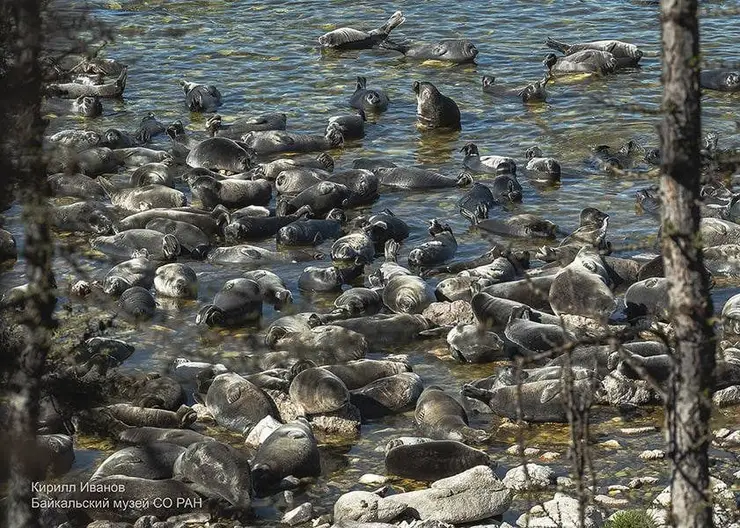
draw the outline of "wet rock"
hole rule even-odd
[[[657,395],[650,385],[645,380],[635,380],[627,378],[621,373],[617,371],[613,371],[603,379],[603,395],[605,402],[612,406],[629,405],[645,405],[659,403],[659,399]]]
[[[359,482],[360,484],[371,485],[380,485],[384,484],[388,481],[387,477],[381,475],[371,474],[365,474],[360,477]]]
[[[633,436],[657,432],[657,428],[653,426],[645,426],[641,427],[621,428],[620,433],[631,436]]]
[[[259,421],[255,427],[251,429],[245,441],[245,446],[256,448],[274,431],[283,424],[271,416],[267,416]]]
[[[288,512],[282,517],[281,522],[290,526],[294,526],[309,521],[313,514],[313,505],[309,502],[307,502]]]
[[[463,300],[459,300],[452,302],[436,302],[431,304],[423,311],[422,316],[439,326],[447,326],[461,324],[473,324],[475,320],[470,303]]]
[[[638,455],[640,459],[645,460],[660,460],[665,458],[665,451],[658,449],[653,450],[646,450],[642,452]]]
[[[740,386],[736,385],[715,392],[713,396],[713,403],[718,407],[726,407],[740,404]]]
[[[608,495],[597,495],[593,498],[595,503],[606,508],[618,508],[630,505],[629,504],[629,500],[621,498],[612,497]]]
[[[634,489],[639,489],[646,485],[651,485],[656,483],[660,480],[656,477],[638,477],[633,479],[628,483],[628,487]]]
[[[597,444],[597,446],[606,449],[612,449],[616,450],[622,448],[622,446],[617,440],[611,439],[613,440],[608,440]]]
[[[521,446],[517,444],[508,447],[505,453],[515,456],[521,456],[522,454],[526,457],[533,457],[538,455],[542,451],[537,448],[525,448],[522,452]]]
[[[555,452],[544,452],[540,457],[541,460],[546,461],[553,461],[561,458],[562,454]]]
[[[310,423],[315,436],[319,442],[326,442],[332,439],[340,439],[344,440],[353,439],[359,436],[361,425],[361,417],[358,409],[350,403],[345,409],[341,409],[332,413],[310,416]]]
[[[508,471],[502,481],[507,487],[516,491],[526,491],[530,490],[543,489],[555,483],[555,476],[554,472],[550,467],[533,464],[526,464],[526,472],[524,465],[516,467]]]
[[[734,494],[727,485],[721,480],[710,476],[710,492],[712,496],[714,525],[719,528],[724,527],[728,527],[734,521],[738,515],[738,510]],[[667,511],[670,507],[670,486],[664,489],[653,501],[653,508],[647,511],[654,515],[659,521],[658,526],[667,526]]]
[[[602,511],[593,506],[587,506],[585,513],[585,522],[581,527],[579,517],[579,505],[576,499],[560,493],[556,493],[553,499],[542,504],[534,506],[529,512],[519,517],[516,522],[517,526],[524,528],[596,528],[602,525],[604,517]],[[560,522],[555,522],[556,518]]]

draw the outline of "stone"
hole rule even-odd
[[[660,480],[656,477],[638,477],[632,479],[628,484],[629,488],[635,489],[639,489],[646,485],[651,485],[656,483]]]
[[[653,426],[642,426],[644,427],[639,427],[621,428],[620,431],[623,434],[631,436],[639,435],[648,433],[657,432],[657,428]]]
[[[646,450],[642,452],[638,455],[640,459],[645,460],[660,460],[665,458],[665,451],[658,449],[653,450]]]
[[[740,404],[740,385],[735,385],[715,392],[713,396],[713,403],[718,407],[726,407]]]
[[[422,312],[422,316],[428,319],[439,326],[450,326],[460,324],[473,324],[475,320],[470,303],[463,300],[458,300],[453,302],[436,302],[432,303]]]
[[[602,384],[603,390],[602,397],[606,404],[613,406],[618,406],[627,404],[632,405],[645,405],[659,403],[658,396],[648,382],[641,380],[634,380],[626,377],[616,370],[609,373],[604,379]]]
[[[349,404],[346,408],[334,412],[311,416],[310,419],[311,428],[319,443],[327,443],[338,438],[344,440],[357,438],[359,436],[361,427],[361,419],[359,410],[353,405]]]
[[[389,479],[385,476],[374,474],[364,474],[359,478],[359,483],[367,485],[381,485],[386,483]]]
[[[594,498],[594,502],[599,505],[608,508],[617,508],[627,506],[629,505],[629,500],[622,498],[618,498],[607,495],[596,495]]]
[[[534,506],[529,512],[522,515],[517,519],[516,524],[521,528],[596,528],[602,525],[604,518],[603,511],[593,506],[587,506],[585,513],[585,523],[581,527],[579,517],[579,505],[577,500],[569,496],[557,492],[553,499],[542,504]]]
[[[550,467],[533,464],[526,464],[526,472],[524,465],[516,467],[508,471],[503,479],[503,483],[509,488],[516,491],[525,491],[530,490],[543,489],[555,483],[555,476],[554,472]]]
[[[309,521],[313,515],[313,507],[310,502],[306,502],[294,509],[284,514],[281,522],[290,526],[294,526]]]
[[[553,461],[561,458],[562,454],[555,452],[544,452],[540,457],[541,460],[546,461]]]
[[[612,439],[597,444],[597,446],[606,449],[621,449],[622,447],[620,443],[616,440]]]

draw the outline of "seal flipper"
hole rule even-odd
[[[384,35],[387,37],[390,33],[393,30],[402,24],[407,20],[401,11],[396,11],[391,16],[386,23],[377,30],[377,32]]]
[[[391,40],[387,38],[379,44],[380,49],[381,48],[400,52],[405,56],[410,48],[406,43],[401,44]]]
[[[571,46],[564,43],[548,37],[546,41],[546,45],[550,48],[561,52],[567,55],[569,50]]]

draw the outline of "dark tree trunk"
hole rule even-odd
[[[667,401],[668,448],[672,466],[671,513],[672,525],[678,528],[707,528],[713,526],[709,487],[708,447],[710,442],[709,420],[711,415],[715,345],[711,319],[713,311],[708,289],[708,278],[702,261],[701,242],[697,235],[699,226],[700,152],[701,131],[699,69],[699,37],[697,11],[697,0],[661,0],[662,45],[663,53],[663,106],[664,116],[661,131],[662,177],[662,249],[666,277],[670,280],[669,299],[671,319],[676,335],[676,360]]]
[[[32,528],[38,525],[38,510],[31,509],[32,481],[44,477],[35,474],[35,436],[39,410],[40,386],[50,342],[55,301],[51,263],[53,249],[49,225],[48,190],[42,144],[45,125],[41,118],[41,72],[39,58],[42,42],[41,0],[2,0],[2,14],[9,32],[3,35],[4,52],[0,113],[2,128],[0,143],[3,175],[18,186],[23,206],[23,219],[25,228],[23,253],[29,287],[24,309],[18,322],[23,328],[24,347],[14,366],[9,385],[9,418],[8,443],[10,454],[10,482],[8,493],[6,527]]]

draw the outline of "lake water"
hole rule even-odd
[[[367,77],[369,87],[385,90],[391,100],[389,110],[366,125],[366,137],[332,153],[338,170],[348,168],[356,157],[385,157],[401,165],[417,165],[455,177],[462,168],[461,146],[474,141],[482,154],[511,155],[523,169],[525,148],[536,145],[562,163],[562,183],[554,188],[531,185],[524,170],[518,172],[525,193],[521,205],[491,211],[492,219],[525,212],[542,215],[568,232],[576,228],[580,209],[592,205],[610,214],[609,236],[618,256],[653,253],[658,221],[635,210],[635,190],[657,183],[657,171],[640,164],[630,176],[605,174],[590,162],[591,147],[604,144],[618,147],[633,138],[648,146],[658,146],[658,115],[625,108],[625,104],[656,110],[660,102],[660,38],[657,8],[637,1],[431,1],[399,2],[168,0],[93,2],[95,16],[115,27],[116,41],[106,47],[106,55],[129,65],[128,85],[122,101],[103,100],[104,116],[91,120],[54,118],[49,132],[75,127],[136,129],[139,120],[151,110],[165,125],[180,118],[190,130],[203,130],[204,117],[187,111],[178,81],[182,79],[218,86],[225,100],[219,112],[226,120],[242,115],[279,111],[287,114],[289,131],[322,132],[329,116],[351,113],[347,103],[358,75]],[[174,357],[197,357],[227,363],[248,350],[247,339],[257,328],[213,332],[194,326],[197,307],[209,301],[227,279],[237,277],[242,270],[192,262],[201,283],[198,302],[162,305],[153,322],[138,328],[122,323],[114,334],[138,347],[127,366],[144,369],[165,369]],[[645,53],[640,67],[606,77],[557,79],[549,85],[548,104],[526,106],[516,99],[481,92],[481,75],[495,74],[497,83],[514,90],[542,77],[547,36],[571,43],[615,37],[638,45]],[[394,40],[472,39],[480,51],[476,65],[452,66],[409,61],[391,50],[373,50],[327,53],[318,49],[317,36],[341,26],[371,29],[383,23],[394,10],[402,10],[408,21],[393,32]],[[399,434],[414,434],[413,412],[363,425],[361,441],[352,446],[325,448],[325,474],[305,492],[322,510],[351,487],[363,472],[383,473],[383,454],[374,450]],[[435,217],[451,225],[459,243],[458,259],[480,255],[494,239],[474,229],[458,213],[456,204],[464,189],[383,193],[380,200],[359,214],[389,208],[409,223],[412,235],[402,244],[401,259],[426,236],[427,221]],[[661,434],[632,439],[615,432],[621,423],[612,409],[596,411],[596,441],[616,437],[624,449],[595,453],[597,474],[612,476],[602,484],[624,483],[634,476],[659,475],[658,489],[667,483],[667,462],[641,462],[635,455],[645,447],[661,447]],[[446,353],[444,340],[432,340],[391,351],[410,354],[413,366],[427,384],[439,383],[455,393],[465,381],[490,374],[491,366],[459,366]],[[461,132],[425,134],[415,128],[416,101],[411,87],[414,80],[431,82],[458,103],[462,114]],[[736,123],[740,94],[709,92],[702,98],[704,131],[716,131],[722,148],[737,147],[740,141]],[[702,51],[706,61],[736,61],[740,31],[737,16],[706,17],[701,23]],[[554,465],[559,475],[567,474],[567,430],[563,426],[529,426],[524,432],[529,443],[564,454]],[[473,424],[491,429],[497,440],[486,448],[500,463],[500,475],[518,462],[502,450],[517,439],[490,415],[474,416]],[[296,281],[305,263],[273,266],[294,292],[294,311],[318,310],[331,304],[333,296],[308,297],[297,291]],[[93,278],[103,277],[110,265],[90,254],[77,256],[81,268]],[[3,288],[24,282],[21,261],[2,278]],[[267,502],[258,506],[258,515],[268,523],[279,517],[279,509]],[[56,265],[62,285],[73,278],[71,267],[64,258],[58,257]],[[629,495],[632,507],[646,506],[656,493],[640,491]],[[76,320],[95,314],[76,304],[59,316]],[[6,213],[10,229],[22,241],[17,206]],[[661,414],[648,413],[629,425],[662,425]],[[738,289],[730,281],[715,293],[717,306]],[[512,523],[528,504],[520,499],[503,518]],[[79,456],[76,471],[88,472],[93,456]],[[281,315],[265,306],[262,328]],[[65,236],[62,240],[79,249],[87,246],[83,239]],[[733,3],[705,2],[706,8],[720,8]],[[160,136],[152,148],[167,148],[168,143]],[[719,418],[737,422],[737,411]],[[274,250],[274,239],[257,244]],[[319,247],[328,254],[330,243]]]

